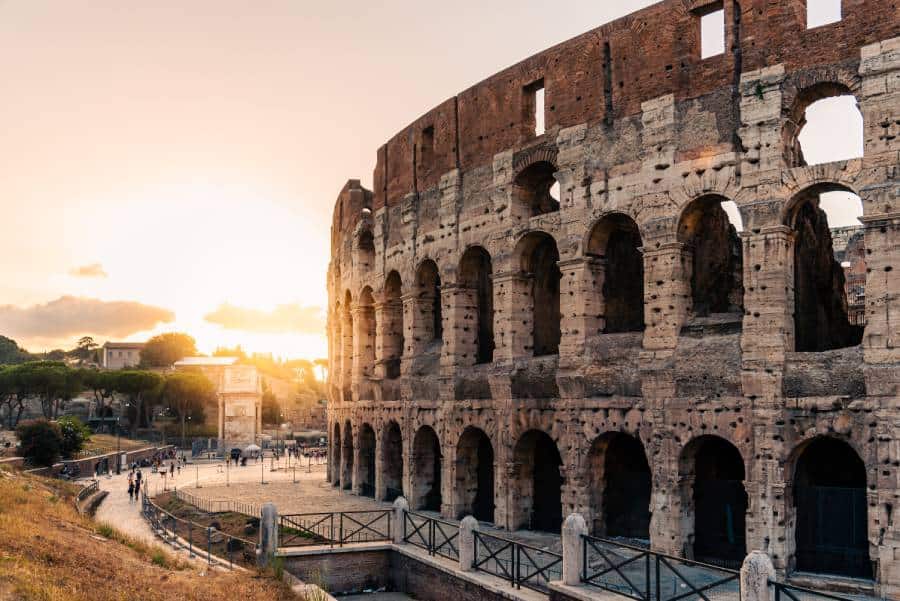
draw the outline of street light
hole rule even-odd
[[[121,465],[120,442],[120,434],[119,421],[122,416],[116,416],[116,438],[117,442],[116,455],[116,466],[117,464],[116,473],[117,475],[121,474]]]

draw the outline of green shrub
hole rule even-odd
[[[65,416],[58,419],[57,421],[62,437],[61,454],[66,458],[72,458],[79,452],[90,439],[91,433],[90,429],[76,417],[72,416]]]
[[[33,460],[37,464],[43,466],[51,466],[60,456],[63,438],[59,426],[45,419],[38,419],[20,423],[16,430],[18,438],[21,444],[21,452],[23,457]]]

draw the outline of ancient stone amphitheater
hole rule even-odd
[[[738,564],[748,550],[766,550],[782,575],[816,580],[826,574],[887,595],[900,595],[900,495],[900,281],[892,267],[900,264],[900,11],[895,0],[845,0],[838,21],[809,28],[805,0],[668,0],[555,46],[491,77],[430,110],[378,149],[372,192],[350,179],[334,206],[329,276],[329,479],[335,486],[388,500],[402,493],[414,508],[436,510],[451,518],[467,514],[508,529],[558,530],[565,514],[580,512],[597,536],[629,538],[661,551],[724,565]],[[863,121],[864,155],[858,158],[809,166],[799,143],[808,106],[824,98],[854,95]],[[844,271],[833,257],[832,238],[820,194],[848,191],[861,197],[865,253],[865,315],[850,321]],[[724,28],[724,51],[704,58],[700,40],[709,15]]]

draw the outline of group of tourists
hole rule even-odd
[[[146,483],[143,480],[143,475],[140,469],[133,463],[132,467],[128,475],[128,491],[130,502],[134,502],[140,499],[140,495],[142,484],[146,487]]]

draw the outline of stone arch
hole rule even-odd
[[[561,492],[563,480],[561,472],[562,460],[557,445],[551,436],[542,430],[531,429],[527,431],[519,437],[513,450],[514,472],[509,486],[514,504],[511,511],[510,520],[512,529],[526,528],[539,531],[560,532],[563,517]]]
[[[736,229],[730,221],[721,203],[730,202],[726,197],[715,195],[705,195],[694,200],[684,207],[679,218],[677,233],[678,241],[685,245],[685,273],[690,275],[692,310],[694,317],[704,317],[714,313],[743,313],[743,301],[742,244]]]
[[[350,387],[352,380],[352,369],[354,354],[354,325],[352,312],[353,308],[353,298],[351,293],[348,289],[344,295],[344,299],[343,310],[341,318],[341,366],[342,386],[346,395],[350,395]]]
[[[644,311],[643,302],[644,288],[642,242],[640,231],[633,219],[622,213],[612,213],[603,217],[591,228],[585,247],[587,255],[597,258],[601,263],[603,282],[601,291],[603,298],[604,333],[612,333],[635,331],[642,331],[644,327]]]
[[[464,429],[457,444],[455,469],[456,479],[454,490],[454,505],[458,508],[456,517],[460,518],[466,515],[472,515],[480,521],[494,522],[494,489],[495,457],[493,444],[487,434],[482,430],[474,426],[469,426]]]
[[[558,183],[554,174],[558,171],[554,163],[548,160],[536,160],[518,171],[513,183],[513,191],[516,201],[529,217],[533,217],[559,211],[560,203],[558,188]],[[553,190],[557,195],[553,197]]]
[[[475,336],[474,344],[475,364],[492,363],[495,346],[494,335],[493,280],[493,269],[491,256],[486,249],[480,246],[471,246],[465,252],[460,261],[458,276],[458,281],[461,291],[466,293],[468,297],[467,303],[475,308],[474,314],[476,321],[474,330]]]
[[[339,422],[335,422],[332,429],[331,452],[331,482],[334,487],[340,487],[342,461],[341,456],[341,428]]]
[[[433,427],[423,424],[414,435],[412,454],[410,458],[411,474],[411,494],[410,505],[413,510],[421,510],[440,511],[442,503],[441,487],[442,473],[442,456],[439,438]]]
[[[381,442],[380,462],[384,489],[383,501],[393,502],[398,497],[403,495],[403,440],[401,428],[397,421],[392,419],[384,425]]]
[[[368,423],[364,421],[359,428],[358,438],[359,452],[358,481],[358,493],[363,496],[374,497],[375,493],[376,471],[376,441],[375,432],[372,426]]]
[[[375,302],[372,287],[366,286],[360,292],[356,310],[356,315],[359,322],[357,327],[360,338],[357,344],[359,351],[359,360],[362,376],[367,377],[374,376],[376,355],[375,350],[376,336]]]
[[[416,282],[417,314],[414,318],[418,321],[423,341],[428,342],[434,342],[441,341],[443,336],[442,304],[441,293],[441,277],[436,263],[429,258],[421,262],[416,272]]]
[[[352,485],[354,462],[354,452],[353,429],[349,419],[345,422],[342,440],[341,467],[340,483],[342,489],[348,490],[352,489]]]
[[[817,436],[799,444],[792,453],[788,511],[792,512],[794,557],[789,559],[789,565],[798,571],[871,579],[874,575],[868,535],[867,473],[865,464],[855,449],[845,441],[831,436]]]
[[[374,236],[370,227],[362,227],[358,232],[355,238],[356,263],[360,274],[364,274],[372,272],[375,266],[375,251]]]
[[[807,109],[817,102],[827,99],[844,96],[852,96],[858,100],[859,78],[854,75],[839,73],[817,74],[798,82],[783,94],[783,112],[782,140],[785,163],[790,167],[798,167],[807,165],[801,146],[799,138],[807,122],[806,117]]]
[[[845,270],[835,258],[832,236],[826,213],[820,206],[821,195],[826,192],[839,191],[854,193],[852,189],[841,184],[822,183],[805,188],[794,195],[786,205],[784,213],[785,224],[793,231],[793,280],[794,350],[804,352],[815,352],[855,346],[862,342],[865,326],[851,324],[847,293],[847,284]],[[865,279],[863,275],[861,289],[865,290]]]
[[[404,346],[404,331],[402,297],[403,293],[402,280],[399,273],[395,270],[391,270],[387,275],[383,290],[383,298],[382,323],[380,327],[380,338],[381,344],[380,361],[385,379],[394,379],[399,378]]]
[[[593,520],[589,527],[595,536],[618,537],[649,541],[650,507],[652,477],[644,446],[639,438],[623,432],[607,432],[594,440],[589,451],[585,481],[589,483],[590,507]]]
[[[704,435],[693,439],[683,448],[679,458],[679,475],[681,502],[681,517],[685,556],[702,562],[729,567],[739,567],[746,554],[746,513],[749,506],[748,496],[744,487],[746,472],[744,459],[735,445],[726,439],[713,435]]]
[[[556,241],[550,234],[540,231],[534,231],[527,234],[519,240],[515,252],[526,280],[525,293],[528,305],[525,312],[530,319],[531,339],[531,348],[534,356],[558,354],[561,335],[560,293],[561,272],[558,264],[560,256]]]

